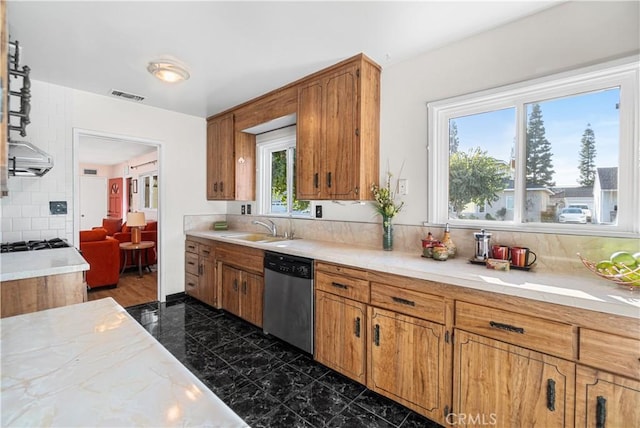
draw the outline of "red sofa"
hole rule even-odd
[[[141,232],[141,241],[154,241],[155,247],[144,250],[142,254],[141,261],[142,265],[146,267],[157,264],[157,221],[153,220],[149,220]],[[107,235],[112,237],[120,243],[131,242],[131,233],[130,228],[125,224],[121,218],[103,218],[101,227],[107,231]],[[126,268],[133,267],[137,267],[137,256],[134,260],[130,254],[127,258],[127,264]],[[125,259],[124,251],[121,251],[120,258],[120,269],[122,270]],[[98,226],[93,229],[98,229]]]
[[[120,256],[119,241],[111,237],[107,236],[107,230],[100,228],[95,228],[91,230],[80,231],[80,250],[82,255],[89,264],[90,268],[86,275],[86,281],[89,288],[94,288],[106,286],[117,286],[119,278],[120,268]]]

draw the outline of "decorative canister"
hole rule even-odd
[[[436,241],[431,232],[428,232],[428,234],[426,238],[422,240],[423,256],[428,258],[432,258],[433,256],[433,246],[440,241]]]
[[[444,261],[448,259],[449,257],[449,251],[447,247],[442,245],[440,246],[434,246],[433,249],[433,259],[435,260]]]
[[[445,246],[448,250],[448,253],[449,257],[455,257],[457,251],[457,247],[456,246],[451,239],[449,225],[447,222],[445,229],[442,241],[441,241]]]

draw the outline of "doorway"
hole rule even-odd
[[[153,258],[145,254],[144,260],[152,260],[143,264],[147,267],[140,276],[138,269],[122,265],[124,258],[121,253],[121,272],[117,286],[91,289],[89,293],[89,300],[112,296],[123,308],[161,300],[161,274],[162,268],[160,262],[161,244],[161,206],[159,202],[150,209],[137,199],[144,196],[136,189],[140,175],[145,171],[140,165],[152,165],[158,179],[154,182],[158,188],[163,184],[160,178],[160,153],[161,147],[160,142],[121,135],[109,134],[98,131],[74,129],[73,136],[74,206],[74,241],[76,247],[80,249],[79,232],[102,226],[102,218],[121,219],[125,224],[128,211],[136,211],[145,213],[146,228],[145,239],[155,240]],[[121,234],[112,236],[123,243],[130,235],[124,229]]]

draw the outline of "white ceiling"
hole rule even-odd
[[[10,35],[23,46],[23,64],[31,66],[33,79],[105,95],[114,89],[145,96],[144,104],[202,117],[209,116],[267,92],[360,52],[365,53],[385,68],[422,53],[555,5],[558,1],[435,1],[413,2],[378,1],[334,2],[295,2],[139,1],[77,2],[7,0]],[[188,66],[192,79],[178,84],[162,83],[146,71],[147,62],[163,57],[175,58]]]
[[[103,165],[115,165],[126,162],[143,155],[157,150],[156,146],[139,143],[133,143],[132,141],[110,138],[94,136],[82,135],[79,140],[78,151],[78,159],[79,163],[87,163]]]

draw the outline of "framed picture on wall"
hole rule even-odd
[[[132,182],[132,193],[137,193],[138,191],[138,181],[137,179],[133,179]]]

